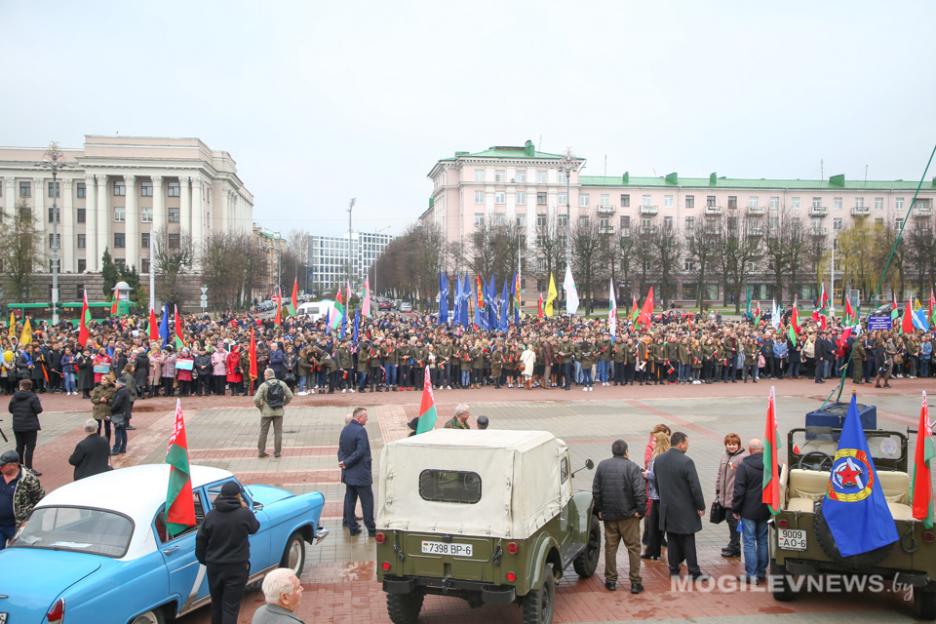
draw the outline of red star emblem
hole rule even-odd
[[[862,474],[860,470],[856,470],[851,467],[850,463],[846,462],[841,470],[837,471],[843,487],[857,487],[856,477],[860,476]]]

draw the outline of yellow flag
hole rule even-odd
[[[554,313],[553,308],[553,303],[558,294],[554,278],[552,273],[550,273],[549,284],[547,293],[547,297],[545,305],[545,315],[548,317],[552,317]]]
[[[19,344],[22,348],[28,345],[32,342],[32,330],[28,316],[25,320],[21,335],[20,337]]]
[[[11,310],[8,329],[8,337],[11,338],[15,337],[15,325],[16,327],[15,316]]]

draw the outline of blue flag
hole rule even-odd
[[[354,345],[358,344],[359,331],[360,317],[360,308],[355,309],[355,315],[353,323],[352,341]]]
[[[468,273],[464,277],[464,281],[462,291],[463,295],[462,304],[462,310],[460,314],[460,319],[463,327],[467,329],[470,323],[469,314],[469,299],[472,293]]]
[[[453,315],[452,324],[457,326],[460,322],[461,298],[461,281],[456,274],[454,282],[455,290],[453,301]]]
[[[345,339],[347,331],[347,314],[346,310],[342,310],[342,316],[341,320],[339,337],[342,341]]]
[[[325,334],[328,335],[330,334],[331,328],[330,312],[330,308],[326,310],[325,323]]]
[[[862,427],[857,407],[855,394],[853,395],[841,434],[831,471],[829,484],[822,506],[822,512],[841,555],[847,557],[857,555],[883,547],[898,540],[896,525],[887,504]]]
[[[447,272],[440,272],[439,308],[438,320],[438,324],[441,325],[447,324],[448,320],[448,306],[449,284]]]
[[[507,278],[505,277],[503,288],[499,305],[500,312],[498,322],[498,331],[507,332],[509,328],[509,286]]]
[[[159,335],[161,339],[163,349],[167,346],[169,342],[170,333],[169,324],[169,308],[168,304],[165,304],[162,314],[162,318],[159,327]]]

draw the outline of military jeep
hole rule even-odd
[[[908,437],[899,431],[865,430],[868,445],[888,507],[895,521],[899,538],[896,543],[859,555],[847,557],[841,555],[821,511],[841,430],[837,428],[811,427],[790,430],[787,445],[789,463],[781,468],[781,512],[770,521],[770,590],[777,601],[790,601],[807,585],[805,577],[834,573],[847,577],[875,575],[888,580],[886,587],[907,590],[912,587],[917,618],[929,620],[936,619],[936,531],[924,528],[922,523],[913,519],[909,499],[911,478],[908,472]]]
[[[377,576],[387,594],[388,613],[394,624],[416,623],[425,595],[434,594],[462,598],[471,605],[520,603],[525,624],[548,624],[553,618],[556,583],[570,564],[582,579],[594,575],[600,551],[600,527],[593,513],[592,492],[573,492],[571,459],[566,444],[547,431],[469,431],[441,429],[387,444],[382,451],[377,508]],[[589,459],[584,468],[594,467]]]

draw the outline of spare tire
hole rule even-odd
[[[814,532],[821,549],[832,561],[855,570],[860,571],[878,564],[885,559],[896,542],[868,552],[857,555],[846,557],[841,554],[822,512],[822,499],[814,503]]]

